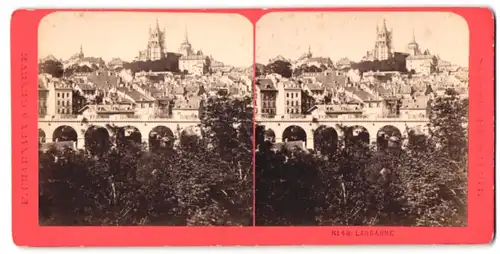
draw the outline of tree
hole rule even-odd
[[[315,105],[316,105],[316,99],[312,96],[311,96],[309,92],[305,90],[301,90],[301,113],[304,114]]]
[[[64,70],[62,63],[58,61],[52,60],[49,59],[49,60],[39,63],[38,67],[39,69],[39,73],[46,73],[51,75],[54,77],[59,78],[63,76]]]
[[[266,68],[271,73],[276,73],[282,76],[282,77],[289,78],[292,76],[292,70],[291,65],[289,62],[280,60],[277,60],[267,65]]]
[[[136,61],[129,63],[124,63],[124,69],[130,69],[132,73],[135,73],[143,71],[147,72],[152,71],[156,72],[163,71],[179,72],[178,61],[181,55],[175,54],[169,54],[165,58],[153,61],[148,60],[146,61]]]
[[[456,91],[452,89],[447,89],[444,96],[436,98],[435,101],[431,104],[430,127],[431,136],[440,147],[440,151],[444,153],[443,156],[460,163],[461,162],[468,157],[468,131],[466,125],[468,117],[468,99],[461,99]]]
[[[256,155],[256,225],[266,225],[270,226],[285,225],[315,225],[315,202],[314,187],[318,180],[317,173],[317,168],[312,156],[299,151],[291,151],[284,149],[275,153],[262,145]]]
[[[299,149],[285,148],[279,151],[274,151],[261,139],[266,126],[259,126],[256,130],[259,140],[259,149],[256,153],[256,220],[258,225],[380,225],[407,226],[467,226],[467,100],[459,98],[455,92],[449,90],[444,97],[436,99],[432,104],[431,120],[429,124],[430,132],[429,137],[409,130],[409,144],[404,150],[395,145],[376,150],[369,146],[361,139],[351,139],[347,128],[339,126],[342,134],[337,151],[329,153],[312,153]],[[318,144],[319,149],[328,147],[327,138],[322,138]]]
[[[266,66],[262,64],[256,63],[255,68],[255,76],[258,77],[262,75],[268,74],[269,72],[269,70],[267,70],[267,66]]]
[[[239,99],[221,97],[210,99],[205,116],[200,126],[203,131],[203,137],[196,139],[190,139],[190,146],[149,152],[133,139],[122,138],[122,128],[110,125],[105,127],[110,132],[109,139],[110,149],[96,149],[103,148],[97,140],[106,140],[96,128],[88,131],[88,152],[67,150],[62,152],[56,150],[40,154],[40,222],[45,225],[248,225],[252,219],[252,137],[253,131],[251,98]],[[226,121],[218,121],[219,114],[225,116]],[[231,149],[223,149],[226,144],[230,144]]]

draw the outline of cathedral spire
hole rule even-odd
[[[159,22],[157,17],[156,19],[156,30],[159,31],[160,31]]]
[[[78,55],[80,58],[84,58],[83,47],[82,43],[80,46],[80,51]]]
[[[387,19],[383,18],[382,19],[377,25],[377,33],[387,32],[387,29],[386,20]]]
[[[187,25],[185,25],[185,42],[189,43],[187,42],[189,42],[188,37],[188,32]]]
[[[413,27],[412,34],[412,43],[416,43],[415,33],[415,29]]]

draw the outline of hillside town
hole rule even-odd
[[[183,119],[198,118],[200,107],[206,98],[221,93],[225,93],[235,97],[240,97],[251,94],[252,88],[252,68],[239,68],[227,65],[214,59],[211,55],[207,55],[191,46],[186,28],[184,41],[176,52],[169,52],[164,45],[165,41],[165,29],[160,29],[158,22],[149,31],[149,38],[145,38],[145,49],[140,49],[137,57],[132,63],[128,63],[117,57],[106,63],[103,59],[97,56],[86,56],[84,52],[84,46],[70,58],[62,60],[51,55],[39,60],[40,72],[38,80],[39,100],[39,119],[67,118],[104,119],[121,119],[126,118],[155,119],[164,118]],[[172,66],[163,69],[153,66],[166,63]]]
[[[227,14],[216,15],[162,14],[86,12],[85,20],[70,12],[59,12],[56,17],[64,17],[65,22],[73,22],[68,31],[47,21],[45,31],[57,30],[51,34],[54,38],[70,32],[94,34],[93,29],[112,31],[126,39],[133,33],[119,33],[129,28],[116,20],[133,20],[134,29],[146,28],[147,37],[142,40],[130,36],[131,44],[123,40],[119,49],[103,40],[94,42],[82,40],[65,43],[52,43],[50,38],[40,44],[41,51],[51,54],[40,59],[38,80],[39,102],[38,136],[39,200],[39,225],[90,226],[252,226],[252,140],[253,122],[252,99],[253,69],[250,44],[233,43],[229,38],[222,43],[196,39],[204,36],[205,22],[213,21],[219,27],[210,32],[224,34],[228,31],[227,24],[236,38],[250,36],[252,31],[243,17]],[[102,29],[90,25],[94,19],[101,20]],[[71,47],[80,44],[78,51],[71,56]],[[54,55],[70,56],[61,60]],[[85,49],[87,44],[88,51],[98,55],[88,55]],[[72,28],[80,22],[82,28]],[[148,30],[148,20],[153,20]],[[243,26],[235,26],[239,20]]]
[[[256,102],[255,197],[256,226],[428,226],[432,227],[461,226],[467,224],[468,120],[468,67],[457,65],[439,56],[440,51],[445,56],[442,44],[450,48],[448,37],[462,33],[458,38],[462,38],[464,30],[452,31],[420,22],[416,28],[424,32],[425,39],[419,39],[409,26],[411,20],[423,19],[423,13],[368,13],[307,12],[290,14],[275,13],[260,21],[256,34],[258,42],[256,55],[262,60],[256,64]],[[464,43],[445,54],[464,65],[468,50]],[[446,14],[433,13],[429,18],[445,18]],[[394,32],[385,18],[393,19]],[[308,44],[317,46],[300,53]],[[433,52],[422,45],[434,46],[437,52]],[[270,29],[278,23],[281,29]]]
[[[464,97],[468,97],[468,67],[458,66],[419,46],[418,40],[413,33],[413,39],[408,42],[406,49],[394,49],[392,42],[392,31],[383,19],[376,27],[376,38],[373,48],[368,50],[364,59],[351,59],[343,58],[333,61],[327,57],[314,55],[311,49],[296,60],[287,59],[280,55],[270,60],[267,65],[257,63],[257,112],[259,118],[300,118],[308,116],[320,119],[327,118],[349,119],[354,118],[365,118],[369,119],[388,118],[415,119],[427,117],[428,103],[432,98],[443,95],[447,88],[452,88]]]

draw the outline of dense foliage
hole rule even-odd
[[[100,67],[95,64],[90,65],[92,66],[75,64],[74,65],[67,67],[64,71],[64,76],[69,77],[73,75],[75,73],[88,73],[93,72],[99,69],[99,68]]]
[[[268,64],[264,69],[264,73],[262,74],[268,74],[275,73],[281,75],[282,77],[289,78],[292,76],[293,72],[291,63],[281,60],[277,60],[273,62]]]
[[[398,71],[406,73],[406,72],[411,71],[406,69],[406,55],[402,54],[396,54],[393,58],[385,60],[366,61],[362,61],[358,63],[353,63],[350,68],[357,69],[362,73],[372,71]]]
[[[134,134],[123,138],[118,127],[108,126],[112,133],[105,142],[86,142],[89,146],[89,151],[53,150],[40,154],[39,168],[40,172],[39,201],[40,222],[44,225],[252,225],[252,119],[251,98],[235,99],[224,96],[207,99],[201,122],[202,136],[177,145],[172,149],[168,145],[154,151],[149,151],[141,144],[136,142]],[[96,132],[85,137],[96,139],[100,135],[108,134]]]
[[[165,71],[178,72],[179,70],[178,62],[180,56],[176,54],[169,53],[166,58],[158,60],[152,61],[136,61],[128,63],[124,63],[124,69],[130,69],[134,73],[144,71],[162,72]]]
[[[270,143],[266,142],[263,136],[265,127],[260,126],[256,129],[258,148],[256,155],[256,225],[384,225],[429,226],[467,226],[467,160],[468,156],[467,143],[467,101],[458,97],[454,92],[448,91],[446,96],[437,99],[431,104],[430,132],[428,137],[408,130],[407,144],[402,149],[398,146],[388,146],[384,149],[376,150],[360,141],[348,142],[345,138],[334,152],[316,153],[309,151],[286,149],[272,151]],[[327,147],[319,151],[332,151],[331,147]]]
[[[64,73],[64,68],[62,63],[61,62],[49,59],[49,60],[42,62],[39,63],[38,66],[39,73],[46,73],[58,78],[62,77]]]
[[[315,73],[322,72],[328,69],[328,66],[321,64],[320,66],[303,64],[294,69],[293,72],[293,76],[299,76],[303,74],[304,73]],[[332,63],[331,65],[333,65]]]

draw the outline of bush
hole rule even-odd
[[[388,148],[377,151],[367,146],[360,141],[354,142],[341,141],[340,148],[327,155],[315,154],[300,150],[270,151],[270,145],[260,136],[256,158],[256,225],[351,225],[436,226],[467,226],[467,139],[466,122],[467,101],[459,98],[450,91],[447,95],[434,101],[431,108],[432,112],[429,127],[431,131],[429,136],[414,137],[411,131],[408,138],[419,142],[412,142],[405,148]],[[264,126],[258,126],[256,133],[262,136]]]
[[[191,142],[198,142],[186,148],[166,149],[150,152],[133,140],[119,140],[118,144],[105,153],[95,153],[69,150],[40,153],[39,167],[40,171],[40,224],[45,225],[246,225],[252,220],[252,185],[251,150],[241,148],[246,144],[252,144],[251,135],[252,131],[251,116],[239,111],[251,103],[250,99],[241,100],[225,98],[209,99],[208,111],[213,110],[211,105],[221,105],[227,114],[235,117],[225,122],[218,122],[217,127],[213,126],[215,114],[208,112],[202,120],[201,126],[205,136]],[[219,140],[222,131],[226,134],[225,138],[235,139],[233,150],[222,150],[221,146],[226,146],[225,140]],[[118,128],[109,127],[113,132],[110,143],[117,139]],[[240,123],[237,128],[232,126],[235,122]],[[224,157],[220,156],[221,150],[225,153]],[[232,107],[240,104],[240,108]],[[249,127],[243,123],[251,123]]]

